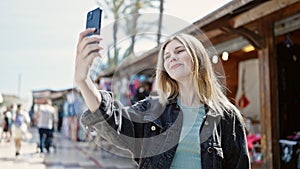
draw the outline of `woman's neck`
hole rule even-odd
[[[179,94],[178,98],[179,98],[182,105],[185,106],[198,106],[202,104],[197,94],[197,92],[193,84],[194,83],[180,83],[179,86]]]

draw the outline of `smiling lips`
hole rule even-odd
[[[182,65],[183,64],[176,63],[178,64],[175,64],[171,66],[171,70],[175,69]]]

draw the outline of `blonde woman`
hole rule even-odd
[[[162,168],[221,169],[242,169],[250,168],[250,162],[246,143],[244,123],[240,113],[222,92],[222,88],[215,75],[208,55],[202,43],[192,36],[185,34],[179,34],[170,38],[162,45],[159,53],[155,80],[159,96],[150,96],[132,106],[124,107],[120,102],[113,100],[112,93],[105,91],[98,91],[88,76],[89,66],[95,57],[103,57],[97,52],[103,48],[94,42],[100,42],[102,38],[98,35],[86,37],[87,34],[94,31],[94,29],[87,29],[80,34],[77,50],[75,74],[75,80],[82,94],[89,109],[81,115],[81,123],[88,130],[94,130],[102,137],[114,144],[130,151],[139,168]]]

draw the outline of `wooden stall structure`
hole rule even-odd
[[[251,117],[255,117],[254,123],[258,124],[260,138],[259,141],[258,152],[262,155],[253,160],[253,168],[273,169],[282,168],[289,168],[281,161],[281,148],[279,142],[280,139],[285,138],[292,133],[300,130],[297,120],[300,119],[299,114],[300,103],[299,78],[295,76],[290,76],[290,73],[299,74],[300,70],[299,59],[299,53],[291,54],[292,62],[287,61],[289,55],[285,56],[280,56],[280,44],[285,44],[285,47],[300,46],[300,0],[274,0],[270,1],[264,0],[234,0],[195,22],[190,26],[179,31],[180,32],[185,32],[201,37],[194,32],[201,30],[210,41],[215,48],[219,57],[218,61],[222,62],[226,77],[227,87],[230,92],[226,93],[229,99],[244,109],[249,104],[256,103],[252,106],[257,108],[255,114]],[[140,70],[151,67],[155,68],[158,48],[154,48],[141,56],[127,60],[122,66],[121,71],[116,74],[117,77],[125,77],[129,78],[134,73]],[[255,85],[257,85],[255,92],[247,91],[247,87],[243,86],[244,82],[247,77],[249,89]],[[222,55],[226,51],[229,57],[228,60],[221,60]],[[249,73],[250,79],[240,70],[242,66],[245,73]],[[249,70],[254,70],[256,74],[249,72]],[[155,73],[154,69],[147,74]],[[110,76],[114,72],[109,70]],[[286,71],[291,71],[288,75]],[[253,95],[251,100],[249,95]],[[255,83],[249,83],[250,80]],[[292,97],[292,100],[286,99]]]

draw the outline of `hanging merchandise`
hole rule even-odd
[[[300,143],[296,141],[289,140],[285,140],[281,139],[280,141],[279,139],[280,146],[281,158],[282,164],[282,168],[294,169],[295,168],[299,169],[300,163],[299,159],[300,157]]]
[[[70,120],[68,116],[67,116],[63,118],[62,131],[63,135],[67,138],[70,138],[70,131],[69,133],[70,129]]]
[[[146,98],[150,93],[152,89],[152,85],[151,78],[150,78],[145,75],[142,74],[134,76],[131,79],[130,89],[131,93],[130,95],[131,97],[131,104],[137,103],[136,102]]]
[[[242,109],[246,108],[249,104],[250,101],[249,100],[246,96],[245,91],[245,69],[243,66],[242,79],[242,85],[241,83],[242,87],[242,94],[240,98],[238,100],[238,106]]]
[[[84,101],[83,97],[78,93],[77,92],[75,93],[74,91],[74,106],[76,113],[77,120],[85,110],[86,111],[88,108]],[[77,140],[80,141],[84,141],[86,138],[85,130],[84,130],[83,126],[80,125],[78,119],[77,121],[78,125],[77,123],[78,128],[77,137],[78,137]]]
[[[129,82],[130,83],[128,79],[127,78],[123,78],[120,82],[121,83],[119,87],[120,95],[119,99],[121,103],[122,103],[127,106],[128,105],[130,105],[130,94],[131,94],[130,90],[130,86]]]
[[[77,141],[78,139],[78,120],[76,116],[71,116],[69,117],[70,121],[70,139],[74,141]]]
[[[99,89],[109,91],[111,91],[111,83],[112,79],[110,78],[104,78],[104,77],[100,79],[99,85]]]
[[[259,78],[259,63],[258,59],[251,59],[239,62],[238,69],[238,87],[236,95],[236,103],[237,107],[241,110],[244,116],[251,119],[256,121],[260,121],[260,102],[259,89],[260,85]]]
[[[139,74],[138,79],[140,82],[144,82],[146,80],[146,76],[144,75],[140,75]]]

